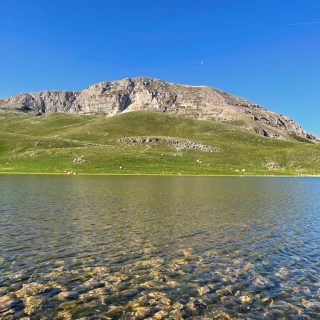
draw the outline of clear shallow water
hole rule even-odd
[[[168,177],[2,176],[0,178],[0,319],[19,319],[26,316],[35,319],[142,319],[149,317],[156,319],[320,319],[320,179],[312,178]]]

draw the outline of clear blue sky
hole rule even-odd
[[[125,77],[150,76],[177,83],[213,86],[239,96],[245,97],[272,110],[289,116],[299,122],[305,129],[320,135],[320,0],[192,0],[124,0],[120,1],[94,0],[0,0],[0,98],[22,92],[52,89],[79,90],[99,81],[120,79]]]

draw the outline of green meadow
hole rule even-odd
[[[230,124],[217,122],[187,119],[163,113],[138,111],[111,117],[101,115],[88,115],[52,114],[41,116],[34,116],[29,114],[4,112],[0,113],[0,173],[62,173],[75,172],[79,174],[148,174],[201,175],[320,175],[320,145],[297,140],[288,141],[272,140],[241,129],[238,123]],[[158,143],[124,144],[118,141],[127,137],[171,137],[179,139],[187,139],[200,144],[217,148],[219,152],[205,152],[191,149],[177,150],[163,140]]]

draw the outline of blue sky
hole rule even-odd
[[[110,1],[104,0],[56,0],[52,1],[34,0],[0,0],[0,98],[21,92],[50,90],[78,90],[100,81],[121,79],[125,77],[148,76],[178,83],[213,86],[258,103],[269,109],[289,116],[301,124],[305,129],[320,135],[320,0],[292,0],[288,1],[262,0],[135,0]]]

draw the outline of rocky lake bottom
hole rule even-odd
[[[41,175],[0,175],[0,319],[232,319],[320,319],[320,178],[220,177],[51,176]]]

